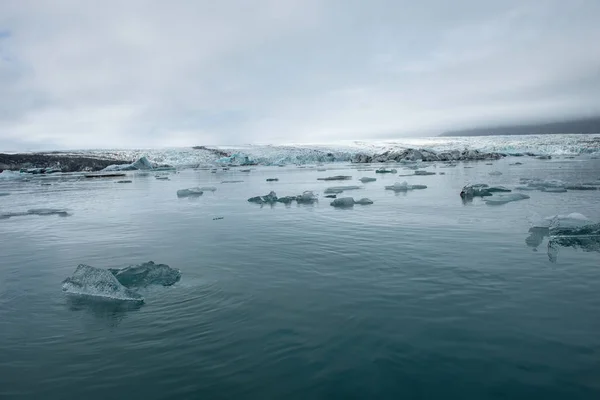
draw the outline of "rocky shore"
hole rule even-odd
[[[87,157],[63,154],[32,153],[20,154],[8,154],[0,153],[0,171],[5,170],[22,171],[37,174],[41,174],[57,172],[89,172],[102,170],[110,165],[128,164],[128,161],[112,159]]]

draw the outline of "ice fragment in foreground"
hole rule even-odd
[[[344,208],[345,207],[353,207],[355,203],[353,198],[351,197],[347,197],[343,198],[337,198],[330,203],[331,206]]]
[[[120,269],[109,269],[109,270],[123,286],[128,288],[135,287],[145,287],[149,285],[154,285],[171,286],[180,280],[181,276],[181,271],[173,268],[165,264],[156,264],[152,261]]]
[[[143,302],[144,300],[142,296],[136,292],[123,286],[112,273],[108,270],[97,268],[82,264],[80,264],[75,271],[72,276],[64,280],[62,286],[63,291],[71,294],[96,297],[115,300]]]

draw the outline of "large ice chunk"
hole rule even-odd
[[[137,287],[145,287],[151,285],[171,286],[180,280],[181,276],[181,271],[173,268],[165,264],[156,264],[152,261],[120,269],[108,269],[124,287],[128,288]]]
[[[125,301],[143,302],[144,300],[140,294],[122,285],[110,271],[82,264],[80,264],[75,271],[72,276],[64,280],[62,286],[63,291],[71,294],[96,297],[100,298]]]

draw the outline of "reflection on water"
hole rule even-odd
[[[118,326],[125,317],[128,312],[132,311],[136,311],[143,307],[143,303],[110,299],[101,299],[89,296],[74,295],[66,294],[66,302],[69,310],[74,312],[81,311],[86,312],[101,320],[105,320],[108,325],[112,327]]]

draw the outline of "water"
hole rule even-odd
[[[458,195],[463,184],[479,182],[515,187],[521,177],[561,179],[570,183],[600,179],[600,161],[583,157],[536,160],[530,158],[506,159],[492,163],[462,163],[453,168],[428,167],[445,175],[406,177],[356,170],[369,165],[330,164],[326,172],[294,167],[255,167],[252,172],[183,170],[163,182],[150,175],[130,173],[131,184],[118,184],[113,180],[55,177],[0,181],[0,191],[12,194],[1,198],[0,213],[43,207],[67,208],[72,216],[21,216],[0,221],[0,398],[89,399],[253,398],[320,399],[344,398],[595,399],[600,395],[600,253],[561,247],[556,263],[549,262],[545,240],[536,250],[525,243],[531,219],[576,211],[600,222],[600,191],[559,193],[527,192],[532,199],[491,207],[479,199],[464,204]],[[61,290],[61,282],[81,263],[104,268],[137,264],[150,260],[182,269],[182,280],[174,286],[143,289],[146,304],[106,303],[68,297]],[[335,210],[321,194],[326,187],[358,183],[365,188],[342,195],[372,198],[374,205]],[[321,196],[316,205],[258,206],[245,200],[272,190],[282,197],[313,190]],[[215,186],[219,189],[197,198],[177,199],[176,190],[196,186]],[[401,193],[384,190],[384,186],[403,181],[428,185],[428,189]],[[323,182],[316,178],[334,175],[353,175],[353,181]],[[361,185],[358,178],[373,175],[378,181]],[[220,184],[222,180],[244,180],[240,183]],[[502,171],[501,176],[489,176],[490,171]],[[267,183],[269,177],[279,177],[279,182]],[[412,173],[395,165],[399,173]]]

